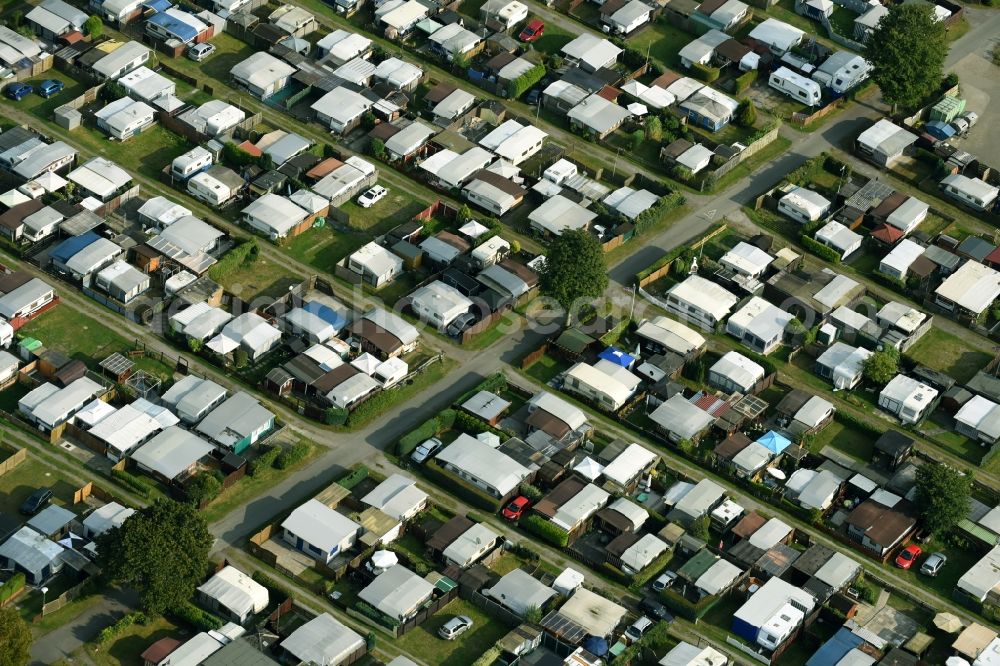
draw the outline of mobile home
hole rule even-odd
[[[783,66],[771,73],[768,81],[770,86],[790,97],[809,106],[817,106],[821,100],[821,90],[819,84],[814,81],[794,72]]]

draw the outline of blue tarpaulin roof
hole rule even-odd
[[[842,626],[836,634],[820,647],[806,663],[806,666],[836,666],[845,656],[864,642],[861,638]]]
[[[80,251],[98,240],[100,237],[97,233],[90,231],[78,236],[72,237],[62,242],[50,253],[50,257],[55,261],[65,264],[70,259]]]
[[[612,362],[625,368],[630,368],[635,361],[635,358],[629,354],[613,347],[609,347],[597,355],[599,359],[607,360]]]
[[[161,27],[165,31],[171,34],[179,40],[185,43],[192,41],[197,37],[198,31],[190,25],[174,17],[164,13],[157,13],[150,17],[147,22]]]
[[[312,300],[301,307],[308,312],[315,315],[325,321],[332,326],[338,331],[342,330],[348,323],[346,318],[331,308],[321,303]]]
[[[756,441],[760,444],[764,446],[775,455],[779,454],[789,446],[791,445],[791,441],[782,435],[774,431],[770,431]]]
[[[949,138],[955,134],[955,129],[950,125],[942,121],[932,121],[925,124],[925,131],[938,139],[945,139]]]
[[[158,13],[163,12],[173,6],[169,0],[147,0],[141,4],[143,7]]]

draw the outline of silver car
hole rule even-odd
[[[446,640],[453,640],[473,626],[473,620],[467,616],[459,615],[446,622],[439,630],[439,636]]]
[[[947,556],[939,552],[934,552],[927,557],[920,568],[920,573],[931,577],[935,577],[946,563],[947,561]]]
[[[441,439],[431,438],[418,445],[411,455],[411,459],[416,463],[423,463],[435,453],[442,445]]]

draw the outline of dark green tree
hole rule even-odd
[[[233,358],[234,366],[238,369],[246,368],[249,363],[249,355],[243,348],[239,348],[234,351]]]
[[[381,160],[385,158],[386,152],[384,140],[376,137],[371,139],[369,147],[371,155],[377,159]]]
[[[203,472],[190,479],[185,488],[188,498],[195,506],[199,506],[204,502],[209,502],[217,497],[222,490],[222,483],[215,473]]]
[[[889,4],[889,11],[880,21],[865,43],[864,57],[873,65],[871,79],[881,88],[883,99],[896,110],[897,106],[907,110],[914,110],[929,96],[940,88],[944,64],[948,51],[945,26],[935,20],[932,5],[921,3]]]
[[[709,517],[706,515],[700,517],[691,523],[688,531],[692,536],[705,542],[709,537]]]
[[[883,350],[875,352],[864,361],[863,368],[863,374],[865,378],[874,383],[881,386],[888,384],[898,373],[898,368],[900,356],[899,352],[895,347],[888,346]]]
[[[93,39],[100,37],[103,33],[104,26],[100,17],[96,15],[91,15],[86,20],[83,27],[83,31],[85,35]]]
[[[97,562],[106,580],[133,588],[139,593],[141,610],[151,614],[161,614],[165,611],[178,608],[189,601],[206,574],[210,549],[213,542],[204,518],[192,505],[171,500],[161,500],[139,510],[119,527],[111,529],[97,538],[98,553]]]
[[[466,204],[460,207],[456,215],[456,223],[462,226],[474,218],[472,209]]]
[[[663,131],[662,122],[658,116],[651,115],[646,118],[644,125],[645,136],[648,140],[658,142],[663,139]]]
[[[0,666],[23,666],[29,663],[29,649],[32,642],[32,635],[29,627],[14,607],[0,609]]]
[[[741,127],[748,128],[753,127],[757,119],[757,113],[753,101],[749,99],[744,99],[739,103],[734,120],[737,125]]]
[[[546,255],[546,260],[540,276],[540,289],[541,293],[557,301],[569,317],[573,310],[581,299],[591,300],[603,294],[608,285],[608,278],[606,262],[602,246],[595,236],[584,230],[569,230],[564,232],[552,242]]]
[[[916,503],[924,527],[937,536],[944,535],[968,515],[971,489],[971,477],[945,464],[925,464],[918,466],[916,474]]]

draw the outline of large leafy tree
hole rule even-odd
[[[13,607],[0,609],[0,666],[23,666],[29,662],[29,650],[32,640],[30,629],[27,624]]]
[[[131,587],[138,591],[142,608],[145,612],[159,614],[187,603],[205,576],[212,539],[203,516],[191,505],[170,500],[161,500],[138,511],[120,526],[102,534],[97,540],[99,565],[104,576],[110,581]]]
[[[594,299],[603,294],[608,285],[607,267],[602,246],[595,236],[584,230],[566,230],[549,247],[540,277],[540,289],[542,294],[555,299],[569,315],[582,299]]]
[[[948,49],[944,24],[934,21],[932,5],[923,3],[890,4],[888,13],[883,17],[866,42],[864,56],[873,66],[871,77],[881,89],[884,100],[895,107],[899,106],[909,110],[917,108],[923,100],[938,89],[942,80],[943,68]]]
[[[947,465],[927,463],[918,467],[916,474],[916,502],[924,527],[935,535],[941,535],[947,532],[968,515],[971,486],[971,477]]]
[[[863,376],[875,384],[882,385],[888,384],[898,373],[899,358],[900,358],[899,352],[895,347],[887,346],[884,350],[876,351],[864,361],[863,368]]]

